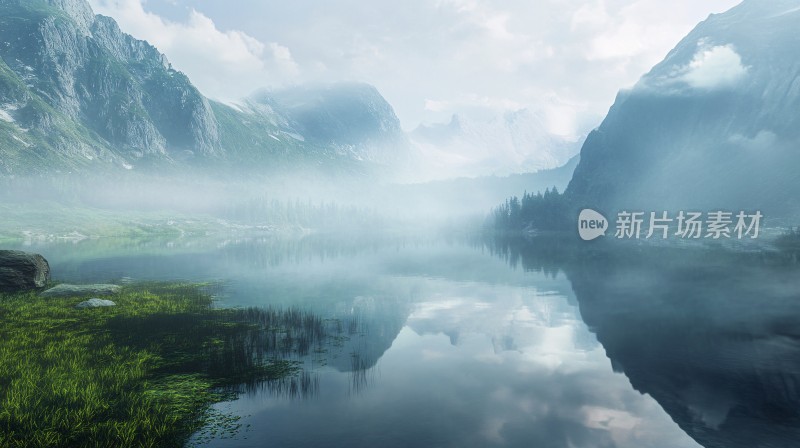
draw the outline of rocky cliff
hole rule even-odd
[[[23,174],[112,168],[123,169],[191,165],[204,167],[229,166],[258,170],[279,163],[325,165],[332,161],[390,164],[407,151],[407,143],[392,109],[373,87],[358,83],[289,89],[261,94],[233,107],[208,100],[154,46],[123,33],[112,18],[94,15],[86,0],[0,0],[0,174]]]

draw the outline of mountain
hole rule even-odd
[[[318,146],[332,149],[338,153],[379,163],[390,163],[400,161],[408,146],[408,140],[391,106],[381,95],[376,88],[368,84],[351,82],[325,85],[306,85],[272,91],[264,91],[252,96],[248,102],[254,110],[262,110],[284,118],[283,126],[294,131],[295,136]]]
[[[389,203],[401,210],[413,210],[427,217],[454,218],[470,217],[476,214],[484,214],[509,197],[514,196],[520,197],[525,192],[536,193],[555,188],[559,191],[563,191],[569,182],[578,163],[579,157],[575,156],[565,164],[557,168],[543,170],[531,173],[523,173],[504,176],[486,176],[471,178],[465,177],[412,184],[394,185],[376,192],[383,198],[387,198]]]
[[[547,129],[543,116],[528,109],[522,109],[493,117],[488,120],[477,120],[454,114],[449,123],[422,124],[411,133],[412,142],[417,146],[425,159],[435,166],[440,165],[437,169],[440,175],[444,174],[451,177],[462,176],[504,175],[550,169],[562,166],[579,151],[580,139],[551,134]]]
[[[393,110],[373,87],[360,84],[335,84],[278,91],[250,98],[239,108],[208,100],[155,48],[122,32],[112,18],[94,15],[86,0],[0,0],[0,174],[21,174],[80,171],[102,167],[122,169],[193,166],[260,170],[285,164],[344,167],[367,173],[373,165],[385,164],[404,157],[408,149]]]
[[[594,207],[609,212],[621,210],[725,210],[761,210],[778,216],[800,211],[800,134],[800,60],[797,56],[800,36],[796,31],[800,18],[800,0],[747,0],[727,12],[711,16],[700,24],[630,90],[621,92],[601,125],[590,134],[581,150],[581,160],[565,194],[578,206]]]
[[[2,170],[8,173],[79,169],[94,164],[128,167],[145,160],[168,159],[169,152],[187,149],[208,156],[214,155],[219,147],[218,128],[208,101],[195,89],[184,75],[172,69],[165,57],[152,46],[122,33],[112,19],[93,15],[89,5],[82,0],[49,0],[45,1],[1,0],[0,8],[0,102],[3,112],[2,135]]]

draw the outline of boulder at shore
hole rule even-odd
[[[72,285],[70,284],[60,284],[41,293],[40,296],[45,297],[62,297],[85,296],[104,296],[116,294],[120,291],[121,287],[117,285],[109,284]]]
[[[50,277],[50,269],[47,260],[41,255],[19,251],[7,250],[0,250],[0,292],[19,292],[35,289],[44,288]]]
[[[96,298],[92,298],[88,300],[81,302],[74,307],[80,309],[108,307],[116,306],[116,303],[112,301]]]

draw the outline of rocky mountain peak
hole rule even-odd
[[[176,70],[158,49],[123,32],[112,18],[93,14],[86,0],[0,0],[0,174],[83,170],[97,164],[125,169],[189,165],[210,168],[225,165],[233,169],[260,169],[280,163],[343,167],[354,173],[364,172],[355,165],[391,167],[408,155],[408,141],[391,106],[372,85],[357,83],[300,86],[278,90],[245,101],[242,108],[209,101],[184,74]]]
[[[74,20],[79,29],[88,34],[95,19],[95,15],[87,1],[83,0],[45,0],[46,3],[65,12],[68,16]],[[20,0],[23,1],[31,1],[29,0]]]

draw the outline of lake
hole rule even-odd
[[[203,430],[190,443],[204,447],[317,446],[380,447],[759,447],[792,446],[800,437],[800,281],[796,265],[774,262],[752,254],[721,254],[711,251],[628,248],[575,256],[574,249],[552,244],[373,235],[282,237],[264,235],[226,239],[209,237],[143,240],[93,240],[26,244],[20,249],[42,253],[50,262],[55,280],[74,282],[161,280],[216,281],[213,291],[220,307],[298,308],[312,312],[336,330],[306,353],[288,355],[302,364],[304,373],[293,380],[242,386],[236,400],[215,404],[215,410],[241,417],[237,433],[218,438]]]

